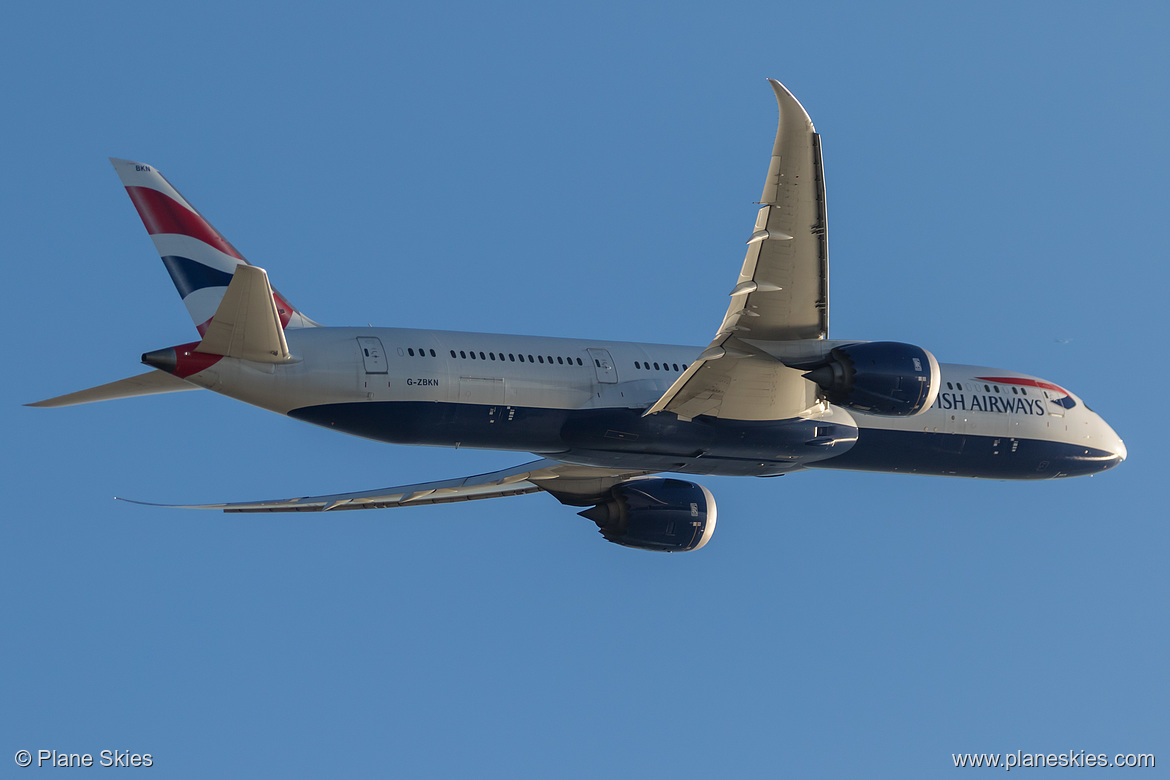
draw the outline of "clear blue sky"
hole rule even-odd
[[[12,4],[0,26],[0,137],[9,160],[0,184],[5,362],[0,592],[0,774],[17,776],[15,750],[151,752],[156,776],[648,777],[943,776],[954,752],[1151,752],[1170,766],[1166,383],[1168,61],[1164,4],[901,4],[784,3],[442,4],[134,3]],[[397,511],[271,517],[172,512],[114,503],[113,494],[162,501],[230,500],[360,489],[468,474],[519,462],[509,454],[394,447],[333,434],[202,392],[45,411],[19,405],[139,372],[139,353],[192,339],[194,330],[106,157],[136,158],[157,166],[295,304],[322,323],[392,325],[707,344],[744,254],[776,124],[769,75],[785,82],[808,109],[822,135],[828,187],[832,336],[917,342],[944,359],[1029,372],[1073,388],[1126,439],[1130,460],[1098,478],[1031,484],[816,472],[769,480],[704,478],[719,500],[719,533],[700,553],[668,556],[619,549],[547,496]]]

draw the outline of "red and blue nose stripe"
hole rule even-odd
[[[1036,379],[1012,377],[975,377],[980,381],[1034,388],[1048,391],[1059,394],[1061,398],[1048,398],[1051,402],[1066,409],[1072,409],[1078,404],[1066,390],[1052,383]]]

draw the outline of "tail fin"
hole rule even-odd
[[[237,266],[251,264],[152,166],[111,157],[111,162],[130,196],[200,335],[204,335],[223,298]],[[303,315],[275,290],[273,298],[282,328],[310,327],[317,324]]]
[[[216,313],[209,323],[202,341],[195,351],[208,354],[240,358],[260,362],[282,362],[291,359],[272,291],[265,270],[255,266],[242,266],[237,268]]]

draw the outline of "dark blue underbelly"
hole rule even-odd
[[[763,474],[782,473],[848,449],[856,435],[853,427],[799,419],[780,421],[727,421],[705,416],[684,423],[671,413],[643,417],[640,409],[603,409],[573,410],[419,402],[365,402],[307,406],[288,413],[290,417],[366,438],[400,444],[469,447],[530,452],[588,464],[705,473]],[[709,468],[695,468],[697,463],[711,464]]]
[[[819,468],[1017,480],[1044,479],[1095,474],[1116,465],[1119,456],[1109,452],[1074,444],[1037,440],[911,431],[895,431],[862,427],[856,443],[847,453],[809,466]]]
[[[575,410],[422,402],[366,402],[310,406],[288,412],[291,417],[358,436],[398,444],[464,447],[531,452],[571,462],[608,467],[705,474],[764,476],[785,473],[807,467],[1001,479],[1046,479],[1093,474],[1117,464],[1116,454],[1077,445],[1038,440],[866,428],[859,431],[851,427],[798,419],[782,421],[728,421],[704,416],[685,423],[670,413],[642,417],[640,409],[603,409]]]

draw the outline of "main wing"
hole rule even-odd
[[[778,419],[798,413],[816,402],[815,390],[799,370],[789,369],[767,353],[745,342],[825,339],[828,329],[827,213],[820,141],[809,115],[793,95],[778,81],[769,79],[777,98],[780,116],[774,146],[755,225],[728,310],[710,346],[645,414],[669,411],[689,419],[702,414],[735,419]]]
[[[827,208],[820,139],[806,110],[780,82],[770,79],[778,102],[780,116],[775,142],[754,228],[736,287],[731,292],[732,299],[719,334],[750,333],[749,339],[773,341],[828,338]]]
[[[392,487],[375,490],[263,501],[190,505],[160,504],[123,499],[131,503],[172,508],[219,509],[228,512],[296,512],[386,508],[448,503],[520,495],[541,491],[548,492],[563,503],[578,506],[587,506],[606,500],[611,489],[619,483],[654,472],[608,469],[575,465],[544,459],[507,469],[469,477]]]

